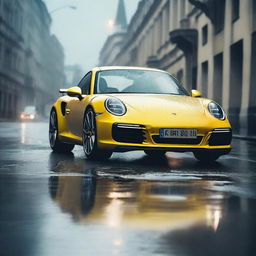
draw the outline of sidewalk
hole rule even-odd
[[[0,117],[0,122],[9,122],[7,123],[12,122],[16,122],[19,120],[15,119],[11,119],[5,118],[7,119],[1,118]]]
[[[235,134],[233,134],[233,138],[238,139],[247,140],[250,141],[248,140],[255,142],[256,142],[256,136],[247,136]]]

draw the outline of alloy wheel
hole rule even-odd
[[[51,147],[54,147],[56,141],[57,135],[57,119],[56,112],[54,111],[52,111],[50,117],[50,121],[49,134],[49,138]]]
[[[96,131],[95,127],[94,114],[92,110],[90,110],[86,112],[84,120],[83,131],[83,144],[84,152],[87,154],[85,155],[90,155],[92,152],[94,148],[96,137]]]

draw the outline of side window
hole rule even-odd
[[[81,88],[83,96],[84,95],[89,95],[90,91],[90,87],[92,75],[92,72],[89,72],[89,74],[88,72],[80,82],[78,86]]]

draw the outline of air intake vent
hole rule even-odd
[[[217,129],[213,130],[213,132],[209,140],[209,145],[212,146],[220,146],[229,145],[231,144],[232,136],[232,130],[228,128],[219,128],[221,129]]]
[[[112,136],[114,140],[118,142],[131,143],[136,143],[141,144],[145,141],[144,132],[144,127],[139,125],[129,124],[114,124],[112,128]]]
[[[160,138],[159,135],[154,135],[152,137],[155,143],[164,144],[172,144],[189,145],[197,145],[201,143],[203,137],[202,136],[198,136],[198,137],[194,139],[190,139],[170,138]]]

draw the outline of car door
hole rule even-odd
[[[90,92],[92,77],[92,72],[88,72],[80,82],[77,86],[81,88],[83,97],[82,99],[78,99],[77,97],[71,98],[67,106],[68,112],[69,112],[67,118],[68,123],[71,133],[75,135],[76,136],[82,137],[82,131],[84,114],[87,104],[88,106]]]

